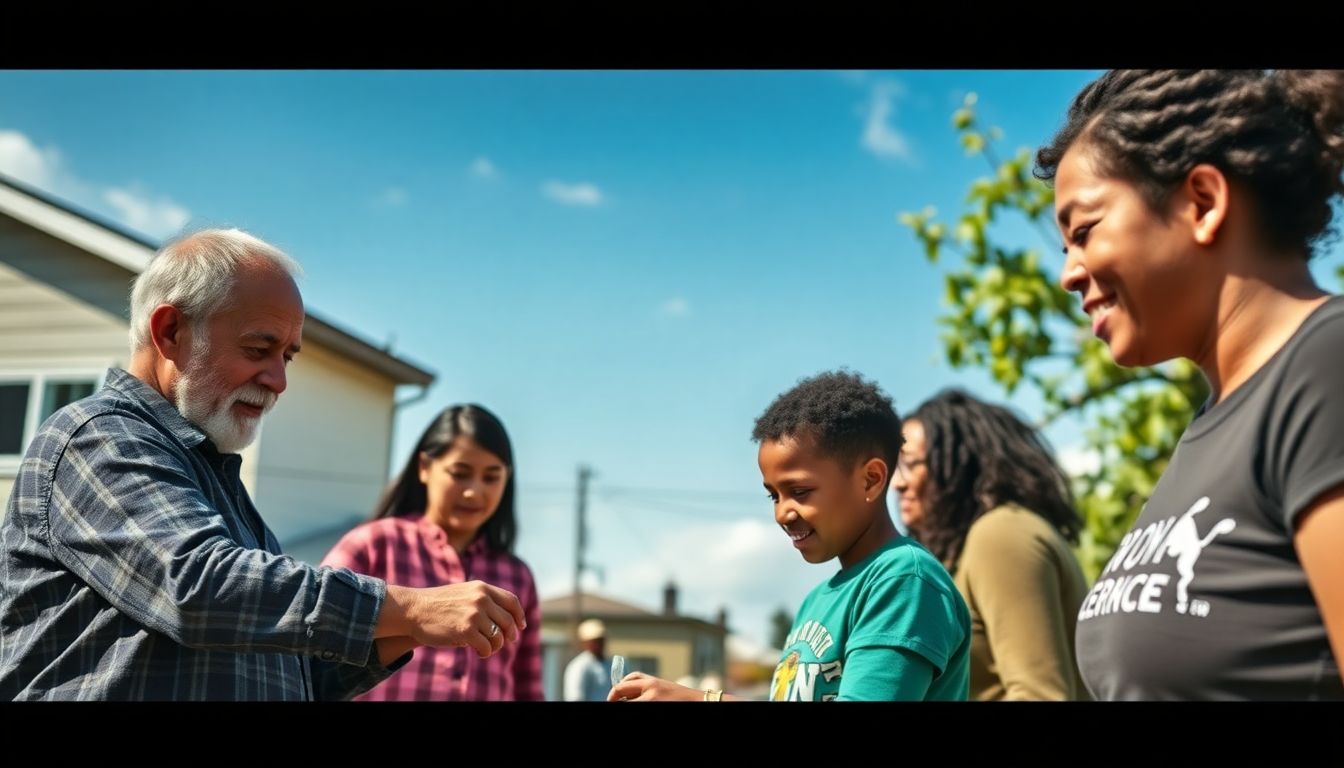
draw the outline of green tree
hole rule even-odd
[[[1043,247],[1061,251],[1061,241],[1054,224],[1053,190],[1032,176],[1032,153],[1026,147],[1007,160],[997,158],[992,144],[1002,137],[997,128],[981,128],[975,110],[974,93],[953,116],[953,124],[968,155],[984,157],[991,173],[972,182],[961,215],[945,223],[934,209],[901,214],[900,221],[912,229],[930,263],[938,263],[949,251],[961,256],[961,263],[944,265],[947,311],[938,318],[945,357],[953,368],[983,367],[1009,396],[1028,386],[1037,390],[1046,404],[1042,428],[1065,416],[1085,421],[1084,445],[1099,458],[1096,469],[1077,477],[1075,491],[1085,524],[1077,551],[1089,580],[1095,579],[1131,525],[1167,465],[1184,428],[1207,393],[1207,384],[1197,367],[1184,359],[1142,369],[1115,366],[1105,345],[1091,334],[1089,321],[1076,299],[1058,287],[1057,276],[1045,266],[1040,248],[1018,247],[997,240],[990,227],[1010,216],[1022,217],[1040,236]]]
[[[781,606],[770,616],[770,631],[769,635],[772,648],[783,649],[793,622],[793,616]]]

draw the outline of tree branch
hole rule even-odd
[[[1046,415],[1042,422],[1042,426],[1048,426],[1061,416],[1076,410],[1088,403],[1115,393],[1131,385],[1146,382],[1159,381],[1175,385],[1176,383],[1169,376],[1154,368],[1149,368],[1142,374],[1126,379],[1117,379],[1106,382],[1103,386],[1076,394],[1065,399],[1066,404],[1064,408]]]

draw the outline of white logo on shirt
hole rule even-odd
[[[1160,563],[1164,556],[1173,556],[1178,576],[1175,610],[1179,613],[1196,617],[1207,616],[1211,607],[1206,601],[1189,599],[1189,587],[1195,575],[1195,565],[1205,548],[1218,536],[1231,532],[1236,526],[1236,521],[1228,517],[1218,521],[1206,536],[1201,537],[1194,517],[1210,506],[1210,499],[1205,496],[1200,498],[1179,517],[1173,516],[1132,531],[1126,535],[1081,606],[1078,617],[1081,622],[1100,615],[1136,612],[1161,613],[1163,588],[1170,582],[1170,574],[1145,572],[1125,573],[1137,567]]]
[[[1176,568],[1180,577],[1177,586],[1177,596],[1176,611],[1183,614],[1187,612],[1188,604],[1188,587],[1194,576],[1194,565],[1204,550],[1216,536],[1230,532],[1236,527],[1236,521],[1230,518],[1225,518],[1217,523],[1206,537],[1200,539],[1194,516],[1208,507],[1210,502],[1209,497],[1201,497],[1180,517],[1167,535],[1157,559],[1164,553],[1176,557]]]
[[[833,647],[835,641],[828,629],[817,620],[808,620],[789,634],[785,642],[785,654],[777,666],[772,677],[770,692],[770,701],[795,701],[830,700],[835,698],[836,693],[824,693],[817,697],[817,679],[831,683],[843,674],[840,660],[809,662],[802,660],[801,647],[805,645],[815,659],[820,660],[825,653]]]

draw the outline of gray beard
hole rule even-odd
[[[231,407],[243,394],[246,401],[265,400],[267,413],[275,401],[253,384],[246,384],[226,396],[219,397],[220,389],[214,374],[198,361],[204,361],[206,357],[203,350],[192,355],[192,360],[179,378],[174,394],[174,403],[184,418],[203,431],[220,453],[238,453],[254,441],[259,431],[261,418],[249,419],[240,418],[231,412]],[[215,400],[220,404],[213,408]]]

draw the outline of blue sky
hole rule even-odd
[[[201,226],[240,226],[284,248],[305,265],[304,298],[314,312],[439,373],[430,395],[401,414],[394,453],[399,464],[433,414],[452,402],[479,401],[501,415],[515,442],[520,486],[521,555],[537,572],[543,597],[567,592],[572,578],[575,470],[580,462],[594,467],[588,557],[604,572],[588,584],[614,596],[655,608],[668,577],[680,583],[684,610],[709,617],[723,604],[735,629],[756,640],[766,640],[766,617],[777,605],[793,609],[807,589],[835,568],[804,564],[772,521],[749,437],[753,420],[776,395],[802,377],[844,365],[878,380],[904,412],[943,386],[955,384],[999,398],[986,376],[947,368],[936,336],[943,283],[895,215],[932,204],[944,213],[958,211],[968,183],[988,168],[958,146],[949,118],[969,90],[977,93],[982,121],[1003,128],[1002,155],[1049,138],[1073,94],[1097,73],[1084,71],[732,72],[106,72],[0,72],[0,170],[156,239]],[[1048,433],[1058,449],[1077,446],[1081,425],[1061,424]],[[1036,403],[1023,399],[1018,407],[1035,417]]]

